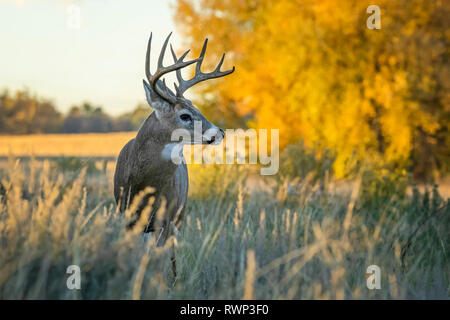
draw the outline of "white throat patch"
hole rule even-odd
[[[174,143],[169,143],[165,145],[161,153],[161,157],[165,160],[171,160],[175,163],[178,164],[182,162],[184,158],[182,153],[183,149],[183,144],[176,142],[172,142]]]

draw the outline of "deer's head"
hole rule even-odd
[[[206,80],[225,76],[233,72],[234,69],[222,72],[220,69],[223,63],[225,54],[222,57],[214,72],[206,73],[201,72],[201,65],[205,54],[207,43],[207,38],[205,41],[199,57],[196,59],[188,61],[183,61],[189,51],[189,49],[178,59],[171,45],[170,48],[174,60],[174,64],[164,67],[163,60],[167,45],[171,34],[169,34],[164,43],[159,56],[157,69],[153,75],[150,71],[150,56],[152,35],[150,35],[147,49],[146,60],[146,75],[148,82],[143,80],[144,87],[148,103],[155,111],[157,118],[165,129],[172,131],[179,129],[187,130],[193,138],[191,144],[216,144],[221,142],[224,136],[223,130],[219,128],[206,119],[204,115],[194,106],[191,101],[184,97],[183,94],[186,90],[198,83]],[[161,80],[162,76],[172,71],[176,71],[178,86],[175,82],[176,95],[165,85],[165,79]],[[194,63],[196,63],[195,76],[189,80],[183,80],[181,73],[181,69]],[[200,127],[202,132],[194,132],[194,129],[198,131]]]

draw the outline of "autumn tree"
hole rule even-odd
[[[112,131],[113,125],[113,120],[110,116],[103,112],[102,108],[98,106],[95,106],[88,102],[84,102],[81,106],[74,106],[70,109],[68,114],[64,122],[62,129],[62,133],[70,133],[93,132],[107,132]]]
[[[41,133],[54,133],[60,130],[62,122],[62,114],[58,111],[50,100],[44,99],[31,94],[28,90],[18,90],[15,94],[11,94],[7,89],[0,93],[0,133],[20,134]]]
[[[280,129],[281,147],[303,140],[309,146],[321,150],[329,149],[337,153],[334,170],[337,176],[344,176],[349,169],[349,161],[354,158],[395,168],[410,168],[420,177],[432,176],[438,173],[448,173],[450,160],[450,138],[449,134],[450,112],[449,24],[450,6],[449,1],[407,0],[381,0],[376,3],[381,9],[381,30],[372,30],[366,27],[368,1],[350,0],[345,1],[325,0],[178,0],[175,5],[174,18],[189,45],[198,53],[205,37],[209,38],[209,61],[217,61],[211,53],[229,52],[228,63],[236,66],[236,73],[215,83],[203,85],[195,98],[209,116],[224,121],[229,126],[237,126],[244,123],[250,127]]]
[[[149,108],[148,104],[140,103],[135,108],[133,111],[125,113],[116,118],[115,123],[115,131],[137,131],[145,120],[150,114],[152,110]]]

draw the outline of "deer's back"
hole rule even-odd
[[[128,182],[130,175],[130,153],[132,148],[134,144],[135,139],[132,139],[123,147],[119,154],[116,165],[114,177],[114,196],[117,204],[120,204],[120,209],[123,213],[126,207],[126,196],[125,196],[129,189]]]

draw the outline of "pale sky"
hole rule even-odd
[[[173,9],[169,6],[176,0],[9,0],[0,0],[0,89],[7,88],[11,90],[21,89],[28,87],[33,93],[52,100],[60,111],[66,112],[71,105],[80,103],[86,100],[103,107],[106,112],[116,115],[123,112],[132,110],[139,102],[145,102],[145,96],[141,81],[145,76],[145,54],[149,33],[153,31],[152,54],[152,72],[155,68],[157,56],[164,40],[170,31],[175,31],[170,40],[177,52],[183,49],[181,35],[177,33],[173,19]],[[80,9],[80,29],[75,29],[69,26],[76,18],[70,19],[74,4]],[[165,63],[170,63],[172,59],[168,50]]]

